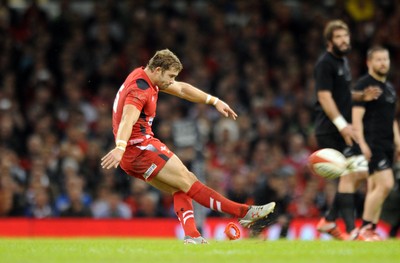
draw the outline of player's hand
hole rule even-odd
[[[363,101],[370,101],[378,99],[381,94],[382,94],[382,90],[379,87],[375,86],[368,86],[368,87],[364,89],[363,97]]]
[[[229,117],[233,119],[233,120],[237,120],[236,119],[238,115],[230,108],[228,104],[227,104],[223,101],[219,100],[215,106],[215,107],[220,113],[226,117]]]
[[[124,153],[124,151],[120,149],[116,148],[112,149],[111,151],[100,160],[102,161],[101,164],[102,168],[107,169],[113,168],[111,167],[117,168],[121,160]]]
[[[341,134],[345,141],[346,145],[351,146],[353,145],[353,141],[357,142],[357,139],[354,131],[352,125],[348,125],[340,131]]]
[[[359,144],[361,151],[367,161],[370,161],[372,154],[371,150],[370,149],[370,148],[367,143],[364,142]]]

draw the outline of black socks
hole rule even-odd
[[[355,194],[353,193],[338,193],[338,198],[339,210],[342,217],[345,223],[346,228],[346,232],[349,233],[355,228]]]
[[[325,219],[330,222],[335,222],[338,216],[338,194],[340,193],[336,193],[334,199],[334,200],[331,207],[327,212],[325,215]]]
[[[355,227],[355,193],[340,193],[336,192],[335,198],[331,208],[328,212],[325,217],[327,221],[332,222],[333,222],[338,218],[339,212],[345,223],[346,227],[346,232],[350,233]]]

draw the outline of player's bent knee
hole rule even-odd
[[[382,191],[382,192],[385,196],[389,195],[389,194],[393,188],[394,186],[394,184],[390,182],[384,182],[380,187],[380,191]]]
[[[188,171],[184,176],[189,184],[192,185],[195,181],[199,180],[197,178],[192,172]]]
[[[182,190],[185,192],[187,192],[191,187],[198,179],[197,178],[193,173],[189,171],[185,171],[185,172],[179,174],[180,188]]]

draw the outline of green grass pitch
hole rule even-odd
[[[324,263],[335,262],[343,263],[348,262],[354,263],[359,262],[368,263],[400,262],[400,240],[391,240],[380,242],[365,242],[355,241],[351,242],[329,241],[290,241],[286,240],[272,241],[264,241],[252,239],[233,241],[216,241],[210,240],[210,245],[184,245],[181,240],[171,239],[102,238],[12,238],[0,238],[0,263],[28,262],[32,263],[37,262],[43,263],[48,262],[66,262],[70,263],[83,262],[105,262],[109,263],[136,262],[156,263],[173,262],[204,262],[208,263],[239,262],[258,262],[283,262],[287,263],[296,262],[320,262]]]

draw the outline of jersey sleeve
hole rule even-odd
[[[367,85],[363,81],[359,80],[360,81],[357,81],[352,90],[356,92],[363,92]],[[353,106],[358,106],[365,107],[366,103],[365,101],[357,101],[353,100],[352,102]]]
[[[125,105],[128,104],[134,105],[139,111],[143,111],[142,110],[144,106],[147,102],[148,94],[146,91],[147,90],[143,90],[136,88],[133,87],[128,93],[125,100]]]
[[[315,71],[315,86],[317,91],[324,91],[322,90],[328,91],[332,91],[333,87],[333,77],[334,75],[332,67],[328,62],[322,61],[316,66]]]

